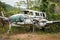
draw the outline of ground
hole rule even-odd
[[[22,33],[20,34],[8,35],[6,34],[0,35],[0,40],[60,40],[60,33],[55,33],[51,34],[49,33],[45,34],[41,34],[31,33]]]

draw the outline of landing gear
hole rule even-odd
[[[35,27],[36,26],[32,25],[30,27],[30,32],[35,32]]]
[[[12,25],[11,24],[9,21],[9,28],[7,32],[7,34],[9,34],[11,30]]]

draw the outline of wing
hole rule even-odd
[[[47,21],[47,24],[44,26],[55,25],[53,24],[60,25],[60,21]]]

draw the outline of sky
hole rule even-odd
[[[10,5],[13,6],[16,4],[14,3],[20,1],[18,0],[0,0],[0,1],[5,2],[5,3]]]
[[[4,3],[8,4],[12,6],[15,6],[16,4],[16,2],[23,1],[27,1],[25,0],[0,0],[2,2],[6,2]],[[24,4],[19,7],[23,8],[27,8],[27,5]]]

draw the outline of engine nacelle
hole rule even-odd
[[[42,19],[39,21],[39,25],[43,27],[47,24],[47,20],[46,19]]]

